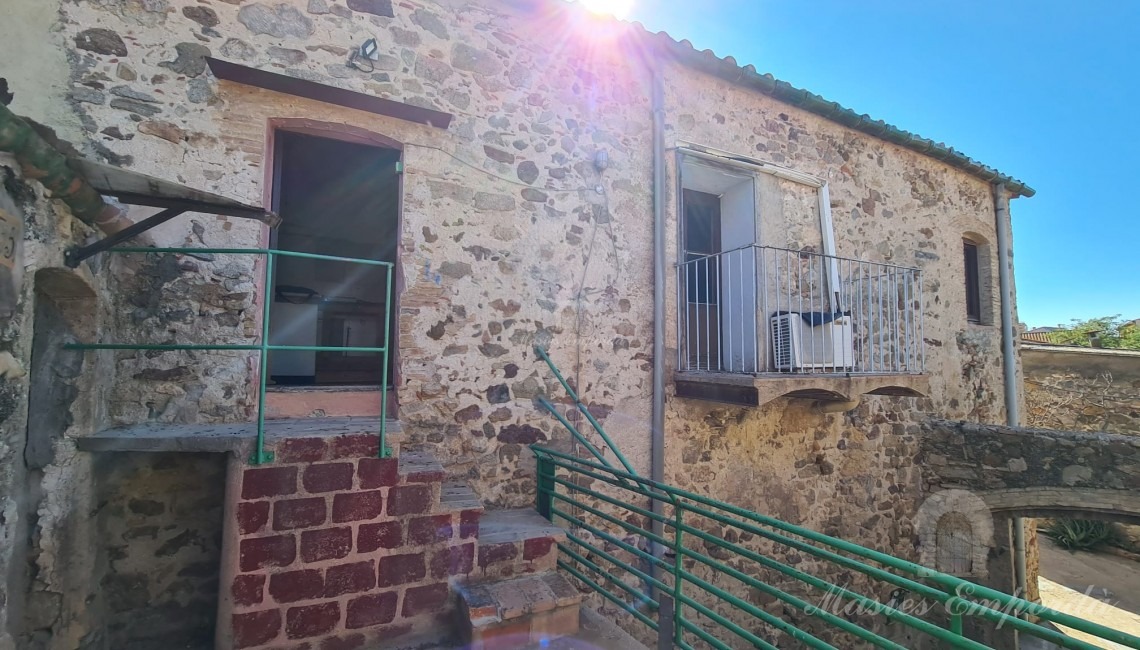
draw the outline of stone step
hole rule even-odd
[[[74,438],[77,448],[83,451],[98,452],[232,452],[243,458],[249,457],[253,449],[257,434],[257,422],[211,424],[146,423],[125,425]],[[283,445],[288,446],[290,440],[319,438],[344,448],[345,452],[360,457],[378,455],[379,418],[359,417],[316,418],[267,420],[265,424],[265,440],[267,449],[273,451]],[[398,421],[388,420],[386,427],[387,441],[395,456],[405,436]]]
[[[446,479],[446,472],[441,464],[431,452],[424,450],[405,450],[399,456],[399,472],[402,483],[440,483]]]
[[[478,528],[478,556],[477,566],[471,577],[477,580],[495,580],[520,575],[555,570],[558,551],[557,543],[566,540],[565,531],[546,520],[532,508],[493,510],[482,513]]]
[[[473,650],[506,650],[526,647],[533,643],[545,644],[549,640],[577,633],[579,628],[579,607],[582,597],[565,576],[549,570],[542,573],[492,582],[469,584],[458,587],[460,602],[460,615],[459,626],[465,640]]]

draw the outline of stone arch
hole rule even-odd
[[[977,494],[995,514],[1000,513],[1034,518],[1067,517],[1113,521],[1140,524],[1140,491],[1073,487],[1051,487],[1045,486],[984,491]]]
[[[36,272],[33,279],[33,286],[37,298],[44,297],[54,302],[60,307],[63,317],[76,332],[81,335],[82,340],[91,340],[95,336],[96,320],[93,316],[97,309],[97,296],[89,282],[72,269],[56,267],[48,267]]]
[[[921,564],[962,577],[981,578],[987,576],[987,556],[989,548],[993,545],[994,533],[993,520],[988,504],[974,493],[964,490],[951,489],[936,492],[923,503],[916,514],[915,527],[919,540]]]

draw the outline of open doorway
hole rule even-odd
[[[758,235],[755,181],[751,174],[685,159],[682,164],[681,224],[682,254],[684,269],[684,307],[680,315],[682,328],[683,366],[686,370],[729,371],[755,372],[756,345],[762,333],[756,331],[755,260],[748,246],[756,243]]]
[[[283,221],[274,235],[275,249],[395,262],[398,237],[401,152],[397,149],[319,137],[303,133],[279,131],[275,134],[273,206]],[[379,347],[383,345],[387,271],[382,267],[280,256],[277,260],[271,297],[270,340],[274,345]],[[269,380],[274,386],[379,386],[383,375],[381,354],[369,352],[331,352],[277,351],[269,353]],[[389,354],[389,382],[393,376],[394,354]],[[395,320],[395,307],[388,311]]]

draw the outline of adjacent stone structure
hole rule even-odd
[[[1046,345],[1026,343],[1021,346],[1021,358],[1025,374],[1026,424],[1036,427],[1078,431],[1098,431],[1127,434],[1140,434],[1140,351]]]
[[[1023,516],[1071,516],[1117,520],[1140,521],[1140,439],[1124,435],[1013,428],[999,426],[934,421],[924,426],[922,439],[922,472],[927,483],[938,488],[960,488],[969,490],[983,499],[994,512]]]

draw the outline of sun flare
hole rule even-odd
[[[593,13],[600,15],[608,15],[620,19],[625,19],[629,14],[633,7],[634,0],[578,0],[586,9]]]

